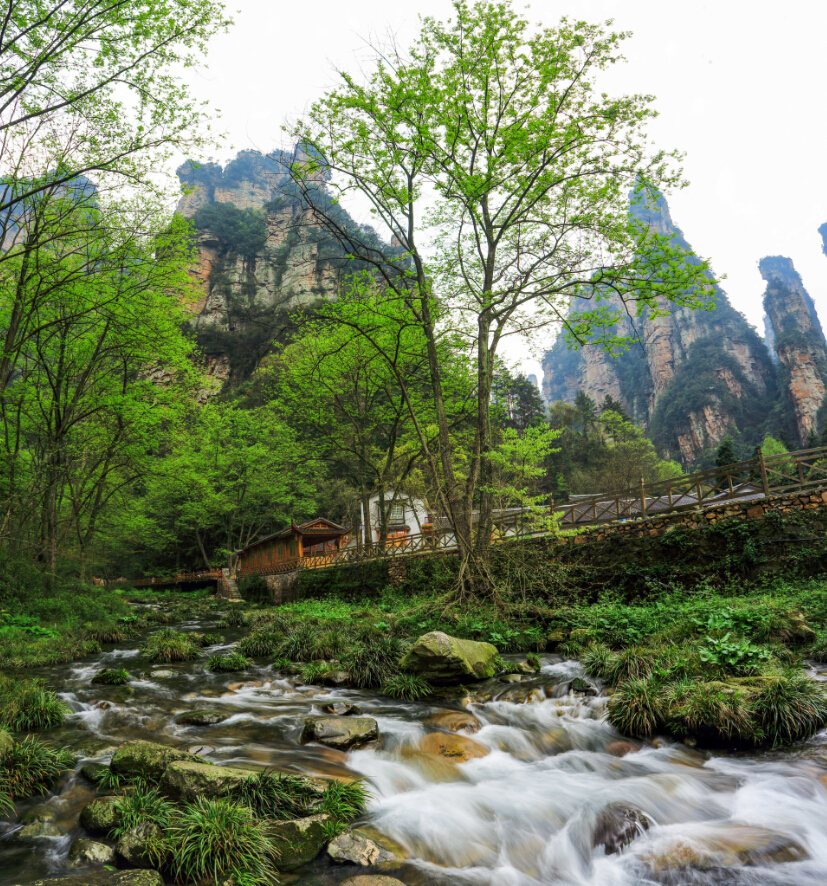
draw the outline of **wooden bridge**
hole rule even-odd
[[[765,458],[761,452],[756,458],[647,485],[642,478],[636,488],[608,494],[573,496],[571,501],[541,509],[510,509],[500,516],[495,543],[513,539],[548,535],[547,518],[553,515],[560,529],[566,530],[719,505],[728,501],[746,501],[827,484],[827,446]],[[433,532],[393,538],[359,547],[353,545],[321,553],[309,551],[304,555],[265,565],[242,564],[237,571],[237,580],[249,575],[282,575],[310,569],[456,550],[456,541],[448,526],[438,528],[442,520],[435,523]],[[137,587],[159,587],[196,582],[226,582],[227,570],[214,569],[208,571],[184,573],[167,578],[147,578],[128,581],[123,579],[108,584],[126,584]]]

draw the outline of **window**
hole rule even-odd
[[[400,524],[404,522],[404,502],[398,501],[391,506],[389,514],[389,524]]]

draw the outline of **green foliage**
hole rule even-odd
[[[739,461],[735,449],[733,440],[731,436],[727,435],[721,442],[716,451],[715,462],[715,467],[725,467]]]
[[[312,814],[317,808],[320,798],[319,791],[305,778],[271,770],[264,770],[231,786],[226,796],[233,801],[246,805],[259,817],[280,820],[291,820]]]
[[[744,638],[732,638],[729,632],[722,637],[717,638],[707,637],[705,645],[699,649],[699,655],[701,660],[718,666],[731,673],[746,675],[754,672],[763,664],[771,658],[771,652],[766,648],[754,645]]]
[[[763,740],[774,746],[809,738],[827,723],[827,699],[821,686],[800,672],[771,674],[766,678],[751,701],[757,732]]]
[[[118,838],[130,830],[146,822],[152,822],[162,829],[166,829],[173,821],[176,811],[175,806],[161,796],[157,789],[148,785],[142,781],[138,781],[131,790],[118,798],[115,802],[114,806],[120,816],[120,821],[113,829],[110,835],[114,838]]]
[[[342,665],[350,675],[354,685],[359,688],[377,688],[387,684],[398,675],[400,659],[404,653],[404,645],[398,637],[385,636],[353,645],[341,658]]]
[[[264,578],[257,574],[242,577],[239,583],[239,592],[245,600],[252,602],[267,603],[271,602],[273,598],[272,592]]]
[[[652,677],[631,679],[621,684],[609,698],[608,707],[609,721],[622,733],[634,736],[646,736],[654,734],[663,725],[665,717],[665,707],[660,683]]]
[[[251,259],[262,249],[266,241],[266,226],[264,214],[257,210],[237,208],[234,204],[226,202],[214,202],[200,207],[193,216],[192,223],[195,228],[200,231],[206,230],[222,240],[224,249]]]
[[[172,873],[178,881],[201,883],[211,879],[218,883],[230,877],[246,884],[271,884],[274,879],[274,866],[277,856],[267,823],[257,819],[248,805],[236,804],[225,798],[209,800],[198,797],[192,805],[182,810],[167,830],[165,842],[170,852]]]
[[[318,812],[331,815],[336,822],[349,822],[357,818],[365,812],[368,799],[370,795],[362,779],[348,783],[330,781],[322,797],[318,808]]]
[[[17,732],[40,731],[61,724],[70,712],[68,706],[51,690],[44,687],[42,680],[20,679],[0,675],[0,726]]]
[[[92,682],[97,684],[114,685],[124,685],[130,681],[130,676],[128,671],[123,668],[107,668],[100,671],[93,677]]]
[[[382,693],[391,697],[411,701],[418,701],[433,693],[433,688],[424,678],[414,675],[400,673],[390,678],[381,688]]]
[[[225,655],[217,654],[210,657],[206,665],[207,669],[214,672],[234,672],[246,670],[253,665],[253,661],[240,652],[233,652]]]
[[[176,631],[171,628],[165,628],[149,636],[142,649],[143,656],[152,663],[169,663],[196,659],[200,653],[198,647],[187,634]]]
[[[55,784],[62,773],[74,768],[74,757],[67,751],[54,749],[47,744],[32,736],[28,736],[20,742],[16,742],[0,763],[0,792],[7,794],[15,799],[23,799],[39,794],[47,793]]]
[[[253,631],[246,637],[241,640],[238,647],[240,652],[249,657],[264,657],[272,655],[278,648],[284,637],[283,631],[264,627]]]
[[[230,606],[223,617],[219,622],[219,627],[240,627],[247,625],[247,618],[240,606]]]

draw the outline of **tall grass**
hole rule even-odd
[[[0,763],[0,790],[15,799],[23,799],[49,791],[57,781],[62,773],[74,767],[74,757],[67,751],[53,748],[33,736],[27,736],[23,741],[15,743]]]
[[[208,660],[206,665],[207,669],[213,672],[236,672],[245,670],[253,665],[253,661],[245,656],[240,652],[236,651],[225,655],[217,654],[211,656]]]
[[[168,663],[192,660],[199,656],[199,648],[185,633],[179,632],[171,628],[165,628],[149,636],[142,651],[145,658],[153,663]]]
[[[41,680],[19,679],[0,675],[0,726],[17,732],[40,731],[61,724],[70,712],[68,706],[51,690],[45,687]]]
[[[302,817],[312,813],[318,805],[321,792],[304,778],[270,770],[265,770],[232,786],[227,795],[229,799],[248,806],[259,817],[280,820],[288,820]]]
[[[163,829],[167,828],[173,820],[176,811],[174,805],[163,798],[155,788],[151,787],[142,781],[138,781],[131,792],[119,797],[113,805],[119,814],[120,820],[111,833],[114,839],[145,822],[151,822]]]

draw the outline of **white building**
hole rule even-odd
[[[429,525],[431,515],[426,504],[421,500],[399,492],[394,501],[394,490],[385,490],[384,496],[385,508],[389,508],[388,517],[388,537],[402,537],[421,534],[423,524]],[[380,537],[381,516],[380,509],[380,498],[378,494],[374,494],[369,501],[370,513],[364,522],[369,526],[372,541],[378,541]]]

